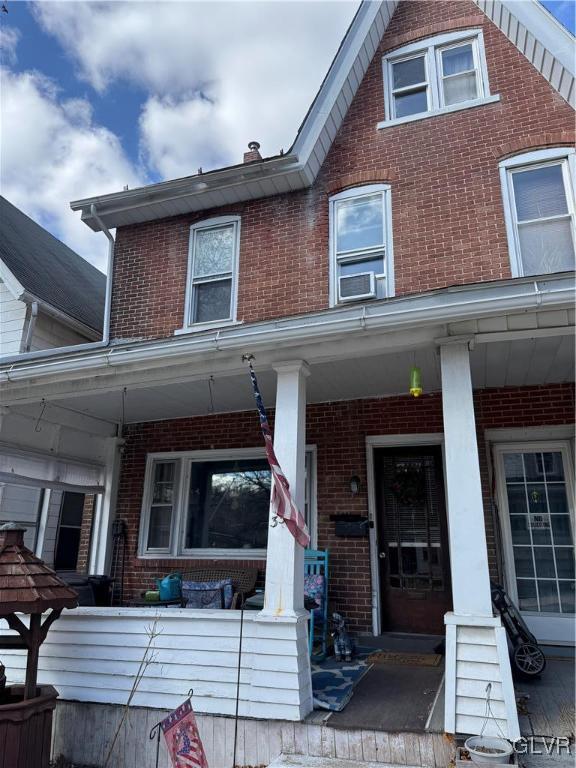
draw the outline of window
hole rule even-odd
[[[390,187],[386,185],[372,185],[343,191],[330,199],[331,296],[331,304],[371,298],[384,298],[394,295],[392,247]]]
[[[570,148],[541,150],[514,157],[500,163],[500,169],[512,272],[514,276],[525,276],[575,270],[575,212],[573,190],[575,177],[575,151]]]
[[[573,615],[575,611],[576,587],[574,564],[574,539],[571,479],[569,472],[570,465],[567,447],[558,444],[524,445],[498,446],[497,455],[503,505],[503,518],[509,588],[521,611],[531,614],[548,614]]]
[[[240,558],[265,556],[269,524],[269,507],[271,484],[271,474],[263,449],[238,449],[149,456],[146,475],[140,539],[140,554],[144,556],[174,557],[179,556]],[[309,449],[306,454],[306,499],[304,512],[311,530],[315,505],[314,460],[313,450]]]
[[[482,30],[466,30],[441,35],[408,45],[384,57],[383,62],[386,114],[386,121],[378,126],[385,127],[391,122],[397,123],[498,100],[499,97],[490,97],[482,34]]]
[[[214,325],[235,319],[237,271],[240,222],[239,217],[219,217],[195,224],[191,227],[190,238],[185,327],[195,326],[199,324]]]

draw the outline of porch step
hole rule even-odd
[[[305,756],[301,755],[282,755],[269,764],[268,768],[418,768],[418,766],[410,766],[387,763],[381,763],[360,761],[337,758]]]

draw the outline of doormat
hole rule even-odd
[[[352,663],[338,662],[332,657],[318,663],[312,663],[311,667],[312,673],[312,682],[314,709],[323,709],[338,712],[342,711],[352,696],[354,688],[373,665],[366,659],[367,653],[357,653]]]
[[[367,661],[370,663],[383,663],[410,666],[425,666],[436,667],[441,664],[443,657],[439,654],[428,654],[406,653],[383,651],[376,651],[368,656]]]

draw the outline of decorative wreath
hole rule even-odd
[[[425,473],[423,468],[412,465],[399,465],[391,482],[389,488],[399,503],[406,506],[411,506],[425,502],[426,494]]]

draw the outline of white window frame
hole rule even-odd
[[[503,458],[505,453],[518,452],[560,452],[562,455],[569,512],[571,520],[573,535],[576,543],[576,524],[574,500],[575,486],[571,446],[569,440],[550,439],[550,440],[502,442],[493,443],[494,468],[497,505],[503,549],[505,587],[512,601],[518,606],[518,599],[509,510],[508,506]],[[541,642],[572,643],[574,636],[574,614],[560,613],[546,613],[522,610],[521,613],[531,630]]]
[[[339,264],[354,260],[364,253],[368,256],[377,249],[367,249],[347,252],[344,256],[338,257],[336,250],[337,239],[336,232],[337,225],[335,212],[338,202],[379,193],[382,195],[382,200],[384,223],[384,273],[375,274],[376,280],[382,280],[384,284],[384,298],[392,298],[395,293],[392,220],[391,186],[387,184],[373,184],[347,189],[329,198],[329,240],[330,262],[330,278],[329,295],[330,307],[343,304],[339,299],[338,282],[339,272],[338,268]],[[354,303],[349,300],[344,303]],[[360,297],[357,301],[363,301]]]
[[[236,215],[209,218],[195,223],[190,228],[185,305],[183,328],[175,332],[180,333],[192,330],[202,330],[227,325],[236,322],[237,310],[238,272],[241,220],[240,216]],[[218,320],[194,323],[192,319],[194,296],[193,286],[200,282],[210,282],[204,278],[193,281],[194,270],[194,255],[196,236],[198,231],[221,227],[232,224],[234,228],[234,244],[231,277],[231,296],[229,317]]]
[[[384,128],[426,118],[495,102],[500,100],[500,95],[491,95],[490,90],[482,29],[466,29],[439,35],[412,43],[385,55],[382,60],[384,92],[385,120],[378,124],[378,128]],[[475,99],[446,105],[444,99],[441,51],[467,43],[471,43],[476,76],[477,92]],[[393,65],[420,56],[424,56],[426,77],[425,83],[427,96],[427,111],[396,118],[394,94],[400,91],[408,91],[419,86],[413,85],[400,89],[393,89]]]
[[[187,507],[191,465],[195,462],[242,459],[266,459],[266,453],[263,447],[236,449],[217,449],[205,451],[171,452],[153,453],[147,455],[139,534],[138,557],[144,559],[184,559],[265,560],[267,549],[197,548],[185,548]],[[147,543],[150,517],[152,486],[154,467],[158,462],[176,461],[175,476],[174,503],[169,548],[147,548]],[[307,460],[311,475],[308,485],[310,517],[311,547],[316,547],[317,525],[317,491],[316,450],[315,446],[306,446]]]
[[[512,277],[520,277],[524,276],[516,214],[516,209],[512,179],[512,174],[516,171],[534,169],[548,165],[561,165],[568,210],[568,214],[571,218],[573,242],[576,248],[576,205],[574,189],[576,182],[576,149],[568,147],[561,147],[537,150],[516,155],[499,163],[499,168],[511,269]]]

